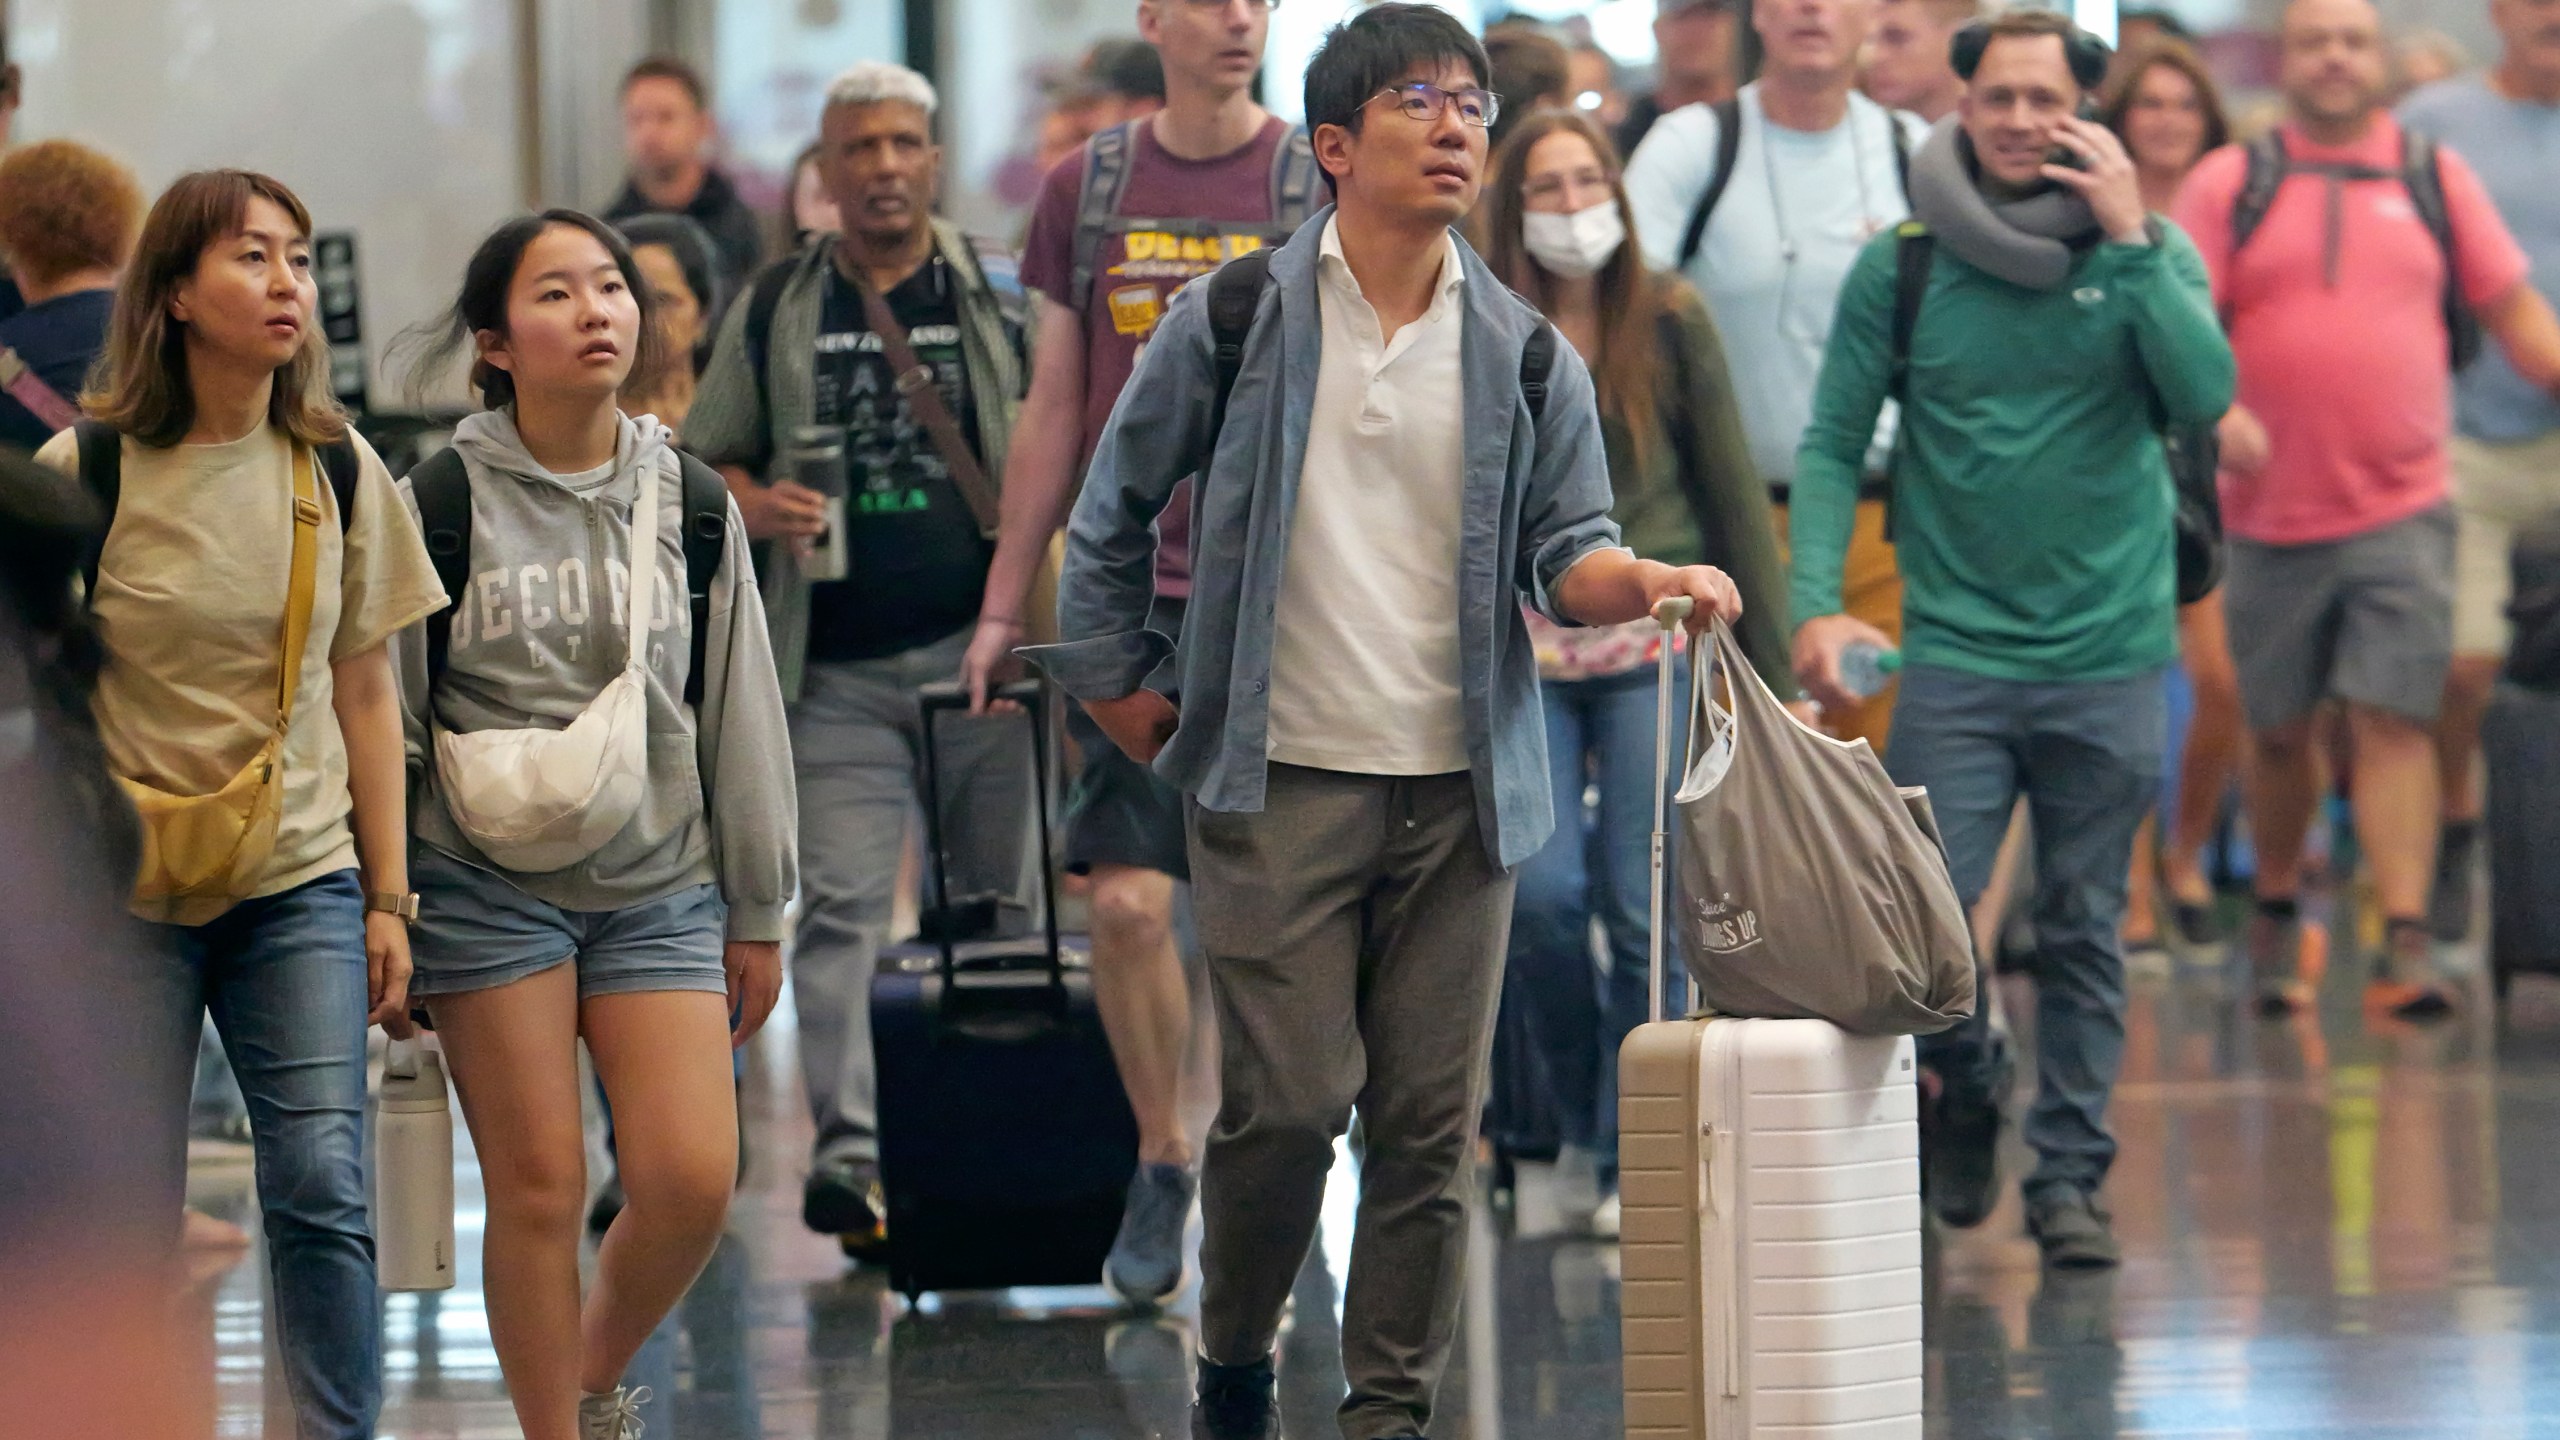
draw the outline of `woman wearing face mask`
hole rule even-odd
[[[2187,944],[2202,946],[2217,940],[2212,887],[2202,868],[2203,851],[2212,838],[2244,750],[2245,733],[2221,594],[2218,590],[2179,611],[2181,661],[2193,694],[2193,712],[2182,750],[2176,802],[2164,845],[2159,845],[2155,820],[2146,820],[2136,842],[2123,932],[2128,951],[2159,947],[2159,907],[2153,867],[2155,856],[2177,928]],[[2147,209],[2168,213],[2187,174],[2202,156],[2228,142],[2231,131],[2215,83],[2195,54],[2183,44],[2164,41],[2125,64],[2104,101],[2100,119],[2121,138],[2135,164]]]
[[[250,1114],[285,1380],[302,1440],[371,1437],[381,1395],[378,1301],[362,1148],[367,1018],[406,1034],[409,897],[398,700],[387,639],[445,602],[422,544],[377,456],[352,432],[329,391],[330,360],[317,322],[308,212],[288,188],[266,176],[229,169],[182,176],[152,206],[117,295],[104,358],[83,401],[91,419],[49,441],[38,458],[113,496],[111,525],[89,576],[89,609],[104,656],[92,704],[108,762],[142,817],[146,838],[131,908],[166,938],[164,1009],[147,1017],[172,1060],[193,1055],[209,1009]],[[188,1100],[183,1086],[166,1096],[174,1136]],[[175,1185],[165,1199],[174,1243],[183,1195]]]
[[[462,602],[446,623],[404,631],[398,646],[416,798],[412,860],[422,904],[415,985],[442,1039],[488,1186],[484,1270],[491,1334],[526,1440],[628,1440],[644,1393],[622,1388],[623,1370],[709,1258],[725,1219],[738,1145],[730,1053],[763,1023],[778,993],[781,912],[794,887],[794,804],[784,713],[740,520],[717,490],[726,524],[703,618],[689,608],[687,469],[660,424],[620,413],[616,394],[659,358],[652,300],[617,232],[583,213],[555,210],[504,224],[474,254],[453,312],[420,375],[468,341],[483,409],[457,428],[450,462],[431,458],[405,482],[432,549],[461,555]],[[613,1110],[626,1204],[601,1240],[594,1285],[581,1304],[578,1253],[585,1184],[576,1052],[583,1038]]]
[[[1647,271],[1631,238],[1632,220],[1612,146],[1594,124],[1574,112],[1548,111],[1524,119],[1495,158],[1478,219],[1488,263],[1547,316],[1588,363],[1598,392],[1617,523],[1638,554],[1725,568],[1745,595],[1742,643],[1755,668],[1785,697],[1797,693],[1788,665],[1783,580],[1765,489],[1750,464],[1718,334],[1699,296],[1678,278]],[[1615,1233],[1616,1050],[1646,1010],[1656,627],[1649,621],[1612,629],[1562,630],[1529,617],[1540,661],[1558,832],[1520,873],[1505,1002],[1545,1059],[1565,1145],[1593,1152],[1601,1194],[1594,1229]],[[1605,983],[1595,989],[1587,948],[1596,894],[1610,955]],[[1578,823],[1588,782],[1600,789],[1595,832]]]

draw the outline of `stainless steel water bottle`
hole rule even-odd
[[[825,532],[813,539],[801,565],[804,575],[815,582],[845,578],[849,568],[845,527],[845,511],[849,481],[843,429],[827,425],[804,425],[792,429],[789,473],[794,482],[824,497],[826,508]]]
[[[453,1128],[442,1052],[420,1039],[393,1040],[386,1051],[378,1114],[375,1220],[378,1284],[385,1291],[447,1290],[455,1285],[455,1216]]]

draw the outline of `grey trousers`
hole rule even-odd
[[[800,907],[791,961],[805,1085],[817,1130],[816,1160],[877,1159],[877,1091],[869,1017],[871,979],[890,927],[904,838],[921,793],[923,756],[917,692],[922,685],[954,679],[971,632],[965,628],[951,638],[889,658],[809,665],[790,722],[799,813]],[[1020,891],[1031,784],[1027,727],[1019,717],[970,718],[945,714],[937,719],[936,739],[943,790],[942,835],[953,893]]]
[[[1314,1235],[1335,1143],[1357,1108],[1366,1136],[1352,1264],[1344,1299],[1341,1348],[1349,1391],[1339,1418],[1346,1440],[1425,1432],[1458,1320],[1474,1148],[1515,882],[1485,852],[1467,774],[1407,778],[1355,775],[1274,764],[1260,814],[1188,811],[1195,915],[1217,1007],[1222,1047],[1222,1105],[1203,1160],[1202,1354],[1217,1363],[1248,1364],[1271,1353],[1285,1302]]]

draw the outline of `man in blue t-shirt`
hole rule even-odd
[[[106,340],[117,274],[131,254],[142,212],[143,198],[131,173],[111,159],[74,141],[50,140],[10,150],[0,161],[0,246],[23,294],[26,308],[0,322],[0,344],[25,367],[0,361],[0,441],[31,452],[52,438]]]
[[[2480,720],[2509,644],[2510,548],[2517,527],[2560,510],[2560,400],[2521,377],[2496,345],[2456,378],[2456,430],[2451,449],[2458,521],[2454,664],[2438,726],[2444,821],[2430,922],[2439,940],[2460,940],[2470,927],[2481,795],[2475,772]],[[2503,55],[2494,69],[2429,85],[2404,101],[2399,116],[2409,128],[2431,134],[2470,162],[2529,260],[2531,282],[2547,300],[2560,305],[2560,149],[2560,0],[2492,0],[2491,14],[2503,38]]]

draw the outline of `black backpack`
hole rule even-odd
[[[80,482],[98,504],[101,518],[93,546],[83,562],[85,586],[94,593],[106,538],[113,525],[121,490],[121,432],[101,421],[83,418],[74,424]],[[316,454],[334,500],[342,537],[352,522],[360,463],[352,435],[316,447]]]
[[[2477,359],[2484,345],[2480,321],[2463,295],[2457,265],[2457,249],[2442,181],[2440,151],[2431,136],[2403,129],[2401,165],[2396,172],[2364,166],[2329,162],[2296,162],[2288,156],[2281,130],[2271,130],[2247,145],[2245,177],[2232,209],[2230,254],[2235,260],[2269,213],[2285,180],[2295,173],[2319,175],[2336,184],[2397,178],[2443,256],[2445,274],[2441,301],[2448,337],[2451,368],[2459,372]]]
[[[1242,365],[1243,354],[1268,277],[1271,247],[1261,248],[1228,261],[1208,278],[1207,310],[1215,347],[1216,380],[1211,429],[1201,469],[1204,474],[1222,428],[1228,400]],[[1541,323],[1525,343],[1520,362],[1520,384],[1534,423],[1542,414],[1556,353],[1556,332],[1551,324]]]
[[[1742,140],[1742,108],[1738,96],[1717,102],[1712,108],[1718,122],[1716,164],[1709,183],[1692,210],[1682,236],[1673,270],[1685,271],[1702,247],[1706,228],[1731,179]],[[1908,203],[1910,158],[1909,139],[1896,113],[1887,111],[1887,123],[1892,145],[1897,181]],[[1855,124],[1855,107],[1850,112],[1850,123]]]
[[[408,475],[430,559],[450,604],[425,619],[428,679],[431,688],[445,670],[453,616],[467,593],[473,510],[468,472],[460,452],[448,447],[418,464]],[[699,706],[703,693],[711,587],[724,555],[729,499],[726,483],[718,471],[689,453],[678,451],[682,473],[682,538],[691,620],[690,656],[683,698],[686,704]]]
[[[2224,569],[2223,529],[2218,494],[2219,437],[2214,426],[2174,426],[2161,417],[2155,391],[2154,410],[2173,484],[2177,600],[2182,606],[2202,599],[2220,585]],[[1934,259],[1935,237],[1917,220],[1897,226],[1895,300],[1891,323],[1887,392],[1899,404],[1907,405],[1912,345]],[[1888,492],[1888,537],[1892,535],[1892,499]],[[1889,481],[1899,465],[1887,464]],[[1897,459],[1902,441],[1897,431]]]
[[[1079,187],[1069,294],[1058,298],[1082,316],[1089,305],[1102,243],[1108,235],[1147,230],[1199,241],[1246,233],[1258,234],[1266,247],[1285,242],[1318,207],[1316,188],[1320,173],[1307,126],[1292,126],[1274,150],[1269,180],[1270,222],[1259,227],[1244,223],[1183,218],[1147,218],[1122,216],[1120,209],[1138,125],[1151,123],[1142,118],[1104,129],[1091,137],[1084,150],[1085,165]]]

